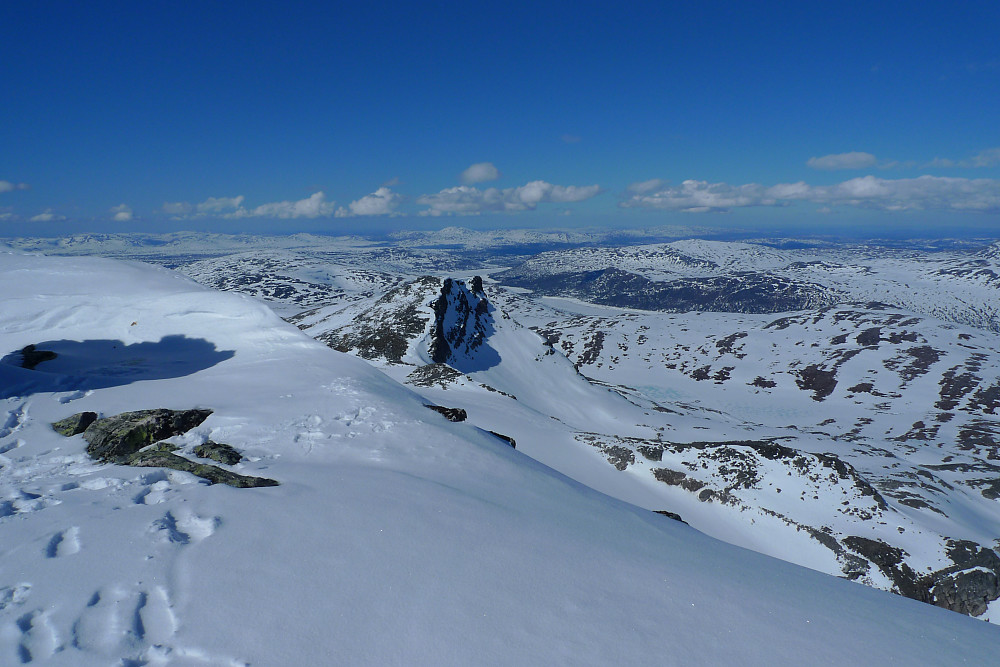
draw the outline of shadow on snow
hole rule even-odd
[[[38,393],[97,389],[125,385],[138,381],[174,378],[189,375],[211,367],[234,356],[233,350],[218,350],[214,344],[202,338],[189,338],[183,335],[164,336],[159,342],[147,342],[127,344],[120,340],[48,341],[35,344],[30,360],[23,350],[13,352],[0,359],[0,399]]]

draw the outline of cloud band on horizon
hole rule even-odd
[[[1000,212],[1000,180],[924,176],[906,179],[884,179],[869,175],[826,186],[815,186],[802,182],[765,186],[753,183],[741,185],[687,180],[676,186],[657,179],[631,184],[619,206],[623,208],[642,208],[691,212],[726,212],[734,208],[761,206],[785,206],[798,200],[829,206],[848,206],[887,211],[944,210],[990,212]]]

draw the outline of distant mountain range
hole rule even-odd
[[[262,247],[223,237],[184,236],[131,248],[120,239],[67,243],[59,250],[134,256],[172,266],[210,287],[261,298],[288,321],[335,350],[359,356],[438,407],[462,409],[469,424],[514,441],[518,450],[597,490],[648,509],[672,513],[709,535],[808,567],[975,616],[1000,622],[1000,414],[1000,244],[925,248],[925,244],[752,243],[694,240],[608,247],[608,239],[561,233],[481,233],[455,229],[402,235],[393,242],[296,236]]]

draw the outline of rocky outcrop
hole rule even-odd
[[[494,431],[490,430],[489,433],[502,440],[508,444],[511,447],[516,449],[516,442],[514,438],[498,433]]]
[[[466,410],[459,408],[451,408],[429,404],[425,404],[425,407],[441,414],[447,419],[452,422],[461,422],[466,420],[468,416]]]
[[[654,510],[655,513],[665,516],[681,523],[688,525],[686,521],[684,521],[680,515],[676,513],[671,511],[661,510]]]
[[[439,279],[428,276],[424,276],[391,289],[370,308],[354,317],[349,325],[319,334],[317,338],[336,350],[343,352],[352,352],[363,358],[371,360],[381,359],[394,364],[402,363],[411,343],[425,332],[429,317],[421,307],[428,295],[439,286]]]
[[[471,281],[471,286],[467,287],[463,280],[444,279],[439,295],[431,304],[434,314],[434,322],[430,332],[429,353],[433,363],[448,363],[454,365],[456,358],[468,359],[475,356],[493,330],[491,307],[483,289],[481,277],[475,276]]]
[[[1000,557],[992,550],[967,540],[948,540],[947,545],[947,554],[954,564],[928,574],[918,575],[904,560],[908,554],[900,548],[891,546],[880,540],[851,536],[842,539],[842,544],[875,564],[891,581],[899,594],[967,615],[978,616],[986,612],[990,602],[1000,598]]]
[[[275,486],[279,484],[276,480],[267,478],[248,476],[225,470],[217,466],[197,463],[173,453],[168,445],[161,443],[135,453],[128,458],[127,465],[138,467],[162,467],[191,473],[206,480],[211,484],[221,483],[238,488],[251,488]]]
[[[898,593],[906,597],[926,602],[932,601],[926,579],[920,576],[905,562],[905,558],[908,554],[902,549],[888,544],[881,540],[849,535],[841,540],[842,544],[876,565],[881,572],[892,581]]]
[[[279,484],[276,480],[239,474],[213,465],[197,463],[175,453],[178,447],[160,440],[183,434],[204,422],[213,411],[205,409],[182,410],[152,409],[125,413],[101,419],[93,412],[78,413],[52,424],[53,429],[68,437],[82,433],[90,456],[102,462],[139,467],[162,467],[190,473],[207,480],[211,484],[220,483],[239,488],[248,488],[274,486]],[[194,448],[195,455],[233,466],[243,458],[238,451],[229,445],[208,441]]]
[[[210,440],[200,445],[195,447],[193,451],[196,456],[213,460],[226,465],[236,465],[243,459],[242,455],[234,448],[227,444],[216,443]]]
[[[409,384],[420,387],[432,387],[437,386],[444,388],[458,381],[465,376],[460,372],[445,364],[437,363],[425,365],[414,370],[407,376],[406,381]]]
[[[87,451],[91,457],[104,462],[126,464],[131,455],[148,446],[164,439],[183,434],[199,425],[212,414],[211,410],[203,409],[181,410],[155,409],[122,413],[115,416],[96,420],[83,432],[84,438],[88,442]]]
[[[432,304],[435,317],[429,345],[429,351],[432,361],[439,364],[447,363],[451,356],[451,348],[447,339],[448,332],[445,321],[448,310],[449,301],[448,297],[451,293],[453,281],[448,278],[444,280],[440,295]],[[462,315],[469,311],[466,300]]]
[[[52,428],[58,433],[65,436],[70,437],[84,432],[98,417],[95,412],[81,412],[56,422],[52,424]]]
[[[989,602],[1000,598],[1000,555],[969,540],[948,541],[948,556],[956,565],[935,572],[931,577],[933,584],[930,591],[934,604],[972,616],[977,616],[986,612]]]

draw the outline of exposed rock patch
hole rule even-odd
[[[127,464],[136,467],[162,467],[191,473],[206,480],[212,484],[221,483],[238,488],[251,488],[275,486],[279,484],[276,480],[267,478],[248,476],[225,470],[217,466],[197,463],[168,451],[170,447],[159,444],[139,451],[129,457]]]
[[[466,420],[468,416],[466,410],[459,408],[451,408],[437,405],[425,404],[425,407],[441,414],[447,419],[452,422],[462,422]]]
[[[489,433],[502,440],[506,442],[511,448],[516,448],[516,443],[515,439],[509,436],[504,435],[491,430]]]
[[[426,387],[432,387],[436,385],[445,388],[449,384],[456,382],[463,377],[462,373],[443,363],[435,363],[422,366],[409,373],[406,379],[406,382],[415,386]]]
[[[82,433],[97,419],[98,415],[94,412],[81,412],[56,422],[51,425],[54,430],[62,435],[69,437]]]
[[[155,409],[122,413],[116,416],[95,420],[84,432],[84,439],[88,442],[87,451],[90,456],[103,462],[127,464],[129,456],[150,445],[167,438],[183,434],[201,424],[212,414],[211,410],[204,409],[182,410]]]
[[[193,451],[196,456],[213,460],[226,465],[236,465],[243,459],[242,455],[234,448],[227,444],[216,443],[210,440],[200,445],[195,447]]]
[[[98,420],[94,412],[78,413],[51,425],[54,429],[67,437],[82,433],[90,456],[102,462],[139,467],[163,467],[190,473],[207,480],[210,484],[221,483],[240,488],[275,486],[279,484],[276,480],[238,474],[213,465],[197,463],[174,453],[178,447],[160,440],[182,434],[204,422],[213,411],[205,409],[181,410],[154,409],[123,413]],[[195,455],[229,465],[237,464],[243,457],[229,445],[209,441],[195,448]]]
[[[384,295],[369,309],[357,315],[350,325],[320,334],[317,338],[332,348],[342,352],[352,352],[365,359],[373,360],[382,359],[395,364],[401,363],[412,341],[424,333],[429,317],[420,307],[427,293],[438,285],[438,279],[429,276],[425,276],[393,288]]]
[[[462,370],[462,362],[480,356],[488,347],[485,342],[494,329],[493,323],[492,308],[483,289],[481,278],[477,276],[472,279],[472,289],[468,288],[463,281],[444,278],[438,297],[430,304],[434,314],[434,321],[430,331],[429,352],[432,361],[436,363],[448,363]],[[492,365],[499,361],[498,357],[487,365]]]
[[[956,565],[935,572],[932,576],[934,584],[930,591],[935,605],[972,616],[977,616],[985,613],[989,602],[1000,598],[1000,557],[992,550],[970,541],[948,541],[948,556]]]
[[[655,513],[666,516],[674,520],[684,524],[688,526],[687,522],[682,519],[680,515],[674,512],[663,510],[654,510]]]
[[[836,370],[831,370],[825,369],[816,364],[812,364],[802,369],[799,373],[799,377],[796,381],[797,386],[801,389],[813,392],[813,400],[818,401],[822,401],[832,393],[837,385],[836,374]]]

